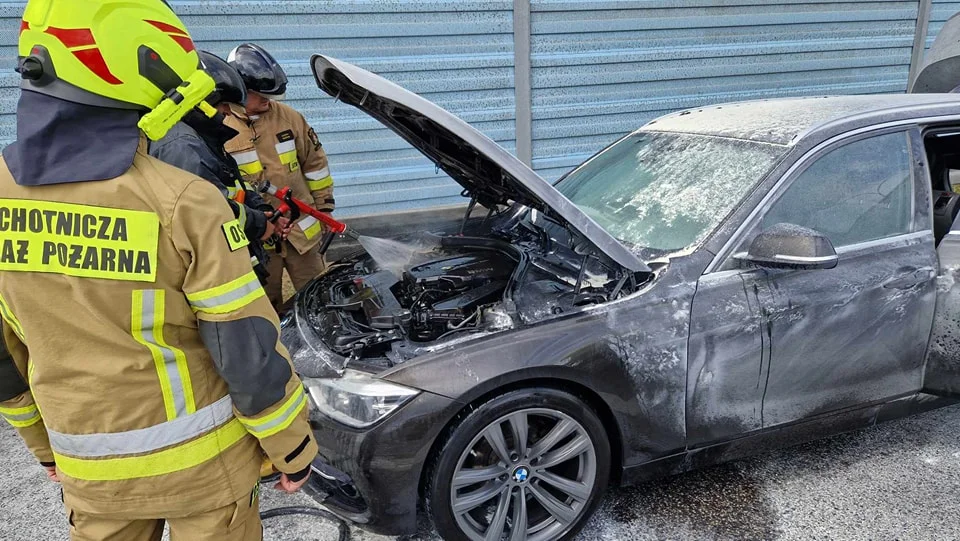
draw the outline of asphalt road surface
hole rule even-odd
[[[583,541],[612,540],[696,539],[937,540],[960,540],[960,405],[865,430],[639,486],[611,491],[601,508],[580,537]],[[9,426],[0,427],[0,541],[67,540],[66,525],[57,487],[47,480]],[[335,524],[313,517],[280,517],[265,521],[265,539],[279,541],[336,541],[338,532]],[[272,490],[263,490],[262,509],[311,503],[305,495],[287,496]],[[359,541],[385,541],[389,539],[353,529],[350,538]],[[427,530],[406,540],[432,540],[436,537]]]

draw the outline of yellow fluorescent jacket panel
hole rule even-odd
[[[235,219],[222,225],[222,228],[229,247],[231,251],[236,251],[248,245],[249,241],[246,236],[246,234],[238,219]],[[244,211],[240,210],[242,214]]]
[[[43,201],[11,199],[0,199],[0,270],[54,273],[82,277],[143,282],[154,282],[156,278],[159,218],[150,212]]]

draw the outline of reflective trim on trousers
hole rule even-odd
[[[141,454],[153,452],[185,442],[210,431],[229,421],[233,416],[233,403],[228,395],[214,403],[198,410],[192,414],[150,427],[123,432],[73,435],[61,433],[47,428],[51,447],[55,452],[79,458],[84,458]]]

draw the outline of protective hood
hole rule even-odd
[[[922,67],[910,85],[908,92],[913,93],[945,93],[950,92],[960,86],[960,12],[952,17],[943,25],[930,49],[926,53]]]
[[[311,65],[319,87],[330,95],[365,112],[385,125],[423,153],[464,188],[466,194],[486,206],[515,202],[537,210],[569,228],[617,263],[632,271],[648,271],[647,267],[630,251],[546,181],[518,159],[486,136],[456,116],[419,96],[359,67],[326,56],[314,55]]]
[[[139,115],[138,111],[97,107],[70,102],[24,89],[21,94],[17,110],[17,140],[3,149],[3,158],[18,185],[35,186],[112,179],[124,174],[132,165],[140,140],[140,132],[137,126]]]

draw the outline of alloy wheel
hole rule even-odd
[[[575,526],[587,506],[595,487],[597,474],[597,454],[594,443],[584,426],[570,416],[555,410],[539,408],[527,408],[508,414],[491,423],[476,435],[459,458],[451,484],[450,502],[458,527],[471,541],[547,541],[561,537]]]

